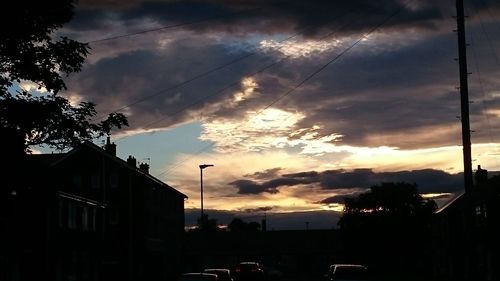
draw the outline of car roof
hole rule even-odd
[[[183,273],[180,278],[180,280],[184,280],[182,279],[189,280],[217,280],[218,278],[216,274],[206,273],[202,273],[199,272],[195,273]],[[193,279],[189,278],[192,277]],[[187,278],[189,279],[186,279]],[[201,279],[198,279],[199,278]]]
[[[358,267],[367,268],[363,265],[357,264],[332,264],[331,267]]]

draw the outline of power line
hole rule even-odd
[[[189,108],[202,102],[210,98],[218,95],[233,87],[238,85],[242,82],[238,80],[227,85],[221,89],[198,100],[181,108],[173,113],[165,117],[160,118],[156,120],[145,125],[144,127],[147,128],[164,120],[169,117],[174,116],[183,112]],[[252,73],[248,73],[243,76],[251,77],[261,73],[289,59],[294,55],[290,54],[286,56],[263,67]],[[339,27],[339,30],[335,30],[330,32],[326,35],[319,38],[319,40],[323,40],[331,36],[340,30],[352,24],[349,20],[346,25]],[[291,39],[301,34],[302,33],[298,33],[278,42],[281,43]],[[345,14],[336,19],[339,19],[351,13],[355,9],[351,9]],[[114,142],[119,142],[129,137],[130,136],[126,136],[119,138]],[[276,49],[280,50],[286,46],[282,46]],[[139,102],[135,102],[136,105]],[[149,99],[152,95],[148,97]]]
[[[488,33],[484,24],[484,22],[479,11],[477,11],[477,13],[479,16],[479,20],[482,32],[483,32],[487,41],[488,45],[492,52],[495,58],[496,64],[500,66],[500,59],[497,53],[495,47],[494,49],[493,44],[491,38]]]
[[[258,115],[279,101],[288,96],[296,90],[302,86],[323,70],[336,61],[356,46],[362,41],[385,24],[395,16],[401,12],[407,5],[403,5],[399,9],[392,13],[379,24],[358,39],[354,41],[351,45],[338,54],[326,63],[313,72],[289,90],[287,91],[255,114]],[[214,145],[214,143],[211,143],[198,151],[198,152],[194,154],[175,165],[156,176],[158,177],[163,176],[186,161],[201,153]],[[251,138],[248,137],[244,139]]]
[[[481,112],[486,120],[487,127],[488,131],[488,135],[491,143],[495,143],[493,138],[491,121],[488,114],[486,113],[487,109],[486,102],[486,92],[479,65],[479,59],[476,50],[476,46],[475,42],[478,42],[473,38],[475,38],[473,32],[469,32],[469,36],[471,39],[471,47],[474,60],[474,63],[480,88],[480,91],[482,95],[482,100],[481,104],[482,104]],[[480,23],[483,28],[483,32],[484,32],[486,37],[489,38],[484,28],[482,21],[480,16]],[[496,166],[499,166],[498,160],[494,156]],[[488,39],[489,45],[492,42]],[[498,64],[498,56],[496,60]]]
[[[155,92],[151,94],[138,99],[124,106],[117,108],[114,110],[105,114],[102,114],[92,119],[94,120],[102,119],[112,112],[118,112],[136,105],[155,97],[168,92],[172,90],[180,88],[194,81],[207,76],[223,69],[234,64],[257,54],[259,49],[257,46],[254,51],[244,55],[236,58],[228,62],[198,74],[192,77],[171,86]],[[282,40],[278,41],[278,43],[282,43],[290,40],[297,37],[313,28],[306,28]],[[338,17],[335,17],[331,20],[337,20],[346,16],[356,9],[350,9],[344,14]],[[283,48],[285,46],[281,46],[278,50]]]
[[[88,40],[87,44],[91,44],[114,40],[143,34],[160,31],[187,26],[217,19],[241,14],[262,9],[264,7],[259,7],[246,10],[229,13],[221,14],[213,16],[203,18],[195,20],[189,22],[179,23],[169,25],[165,25],[160,27],[149,29],[118,35],[103,38],[89,41]]]

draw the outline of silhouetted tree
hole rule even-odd
[[[89,51],[90,47],[86,44],[63,37],[54,40],[54,32],[70,20],[73,14],[73,0],[45,1],[26,1],[20,0],[2,4],[6,13],[0,19],[0,128],[3,140],[12,143],[22,140],[23,144],[14,147],[22,147],[23,151],[28,151],[31,145],[43,144],[60,149],[72,146],[83,141],[108,134],[113,127],[120,128],[124,125],[128,125],[126,117],[120,113],[111,113],[106,120],[98,123],[92,123],[91,119],[96,115],[95,105],[90,102],[83,102],[76,106],[71,105],[66,98],[58,95],[59,91],[67,89],[62,77],[80,70]],[[35,96],[24,90],[14,91],[12,87],[25,81],[29,81],[36,84],[39,89],[44,88],[49,92],[41,96]]]
[[[345,200],[345,209],[344,214],[339,223],[343,236],[347,254],[352,256],[350,258],[373,266],[382,278],[395,279],[403,277],[407,280],[415,280],[423,277],[431,267],[427,265],[430,260],[430,226],[432,215],[436,209],[436,205],[434,201],[422,198],[418,192],[417,185],[400,182],[398,183],[384,183],[371,187],[369,192],[362,194],[355,198],[349,198]]]
[[[201,216],[197,221],[198,229],[203,231],[210,232],[220,231],[219,227],[218,226],[217,219],[210,219],[208,215],[204,213],[203,218],[202,220]]]
[[[261,227],[259,223],[255,222],[250,222],[248,223],[239,218],[234,218],[228,225],[228,229],[233,232],[248,232],[255,231],[253,232],[259,231]]]

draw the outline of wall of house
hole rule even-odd
[[[0,226],[10,230],[2,232],[0,248],[0,271],[4,268],[9,268],[8,272],[0,272],[0,280],[16,281],[41,279],[46,280],[165,280],[177,273],[179,266],[181,237],[184,227],[184,200],[182,195],[133,167],[127,166],[126,162],[110,157],[98,149],[85,145],[53,166],[44,166],[46,169],[39,173],[39,178],[33,177],[33,182],[19,184],[18,195],[13,205],[0,213]],[[21,192],[20,186],[32,189],[29,193]],[[11,238],[14,243],[4,243]]]

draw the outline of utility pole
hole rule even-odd
[[[200,184],[201,208],[200,227],[203,231],[204,230],[205,222],[204,212],[203,189],[203,169],[207,168],[208,167],[212,167],[215,165],[209,164],[201,164],[203,165],[199,165],[200,171]]]
[[[469,115],[468,80],[466,52],[466,46],[464,4],[464,0],[456,0],[457,24],[459,63],[460,86],[461,106],[462,139],[463,147],[464,183],[465,191],[465,199],[464,216],[465,224],[463,237],[465,240],[463,255],[463,273],[466,280],[472,280],[477,272],[474,264],[476,261],[477,256],[473,248],[474,235],[472,230],[474,218],[473,213],[473,177],[472,168],[471,145],[471,135]]]
[[[464,185],[466,194],[470,193],[473,187],[472,159],[471,156],[471,134],[469,116],[468,80],[466,52],[465,24],[464,7],[464,0],[456,0],[457,22],[457,26],[459,62],[460,85],[461,107],[462,139],[463,149],[464,180]]]

